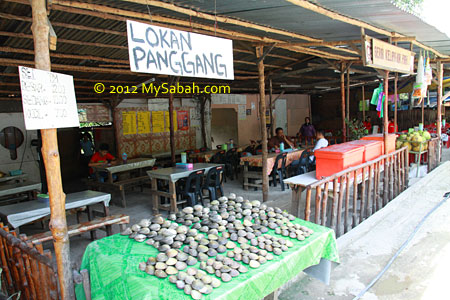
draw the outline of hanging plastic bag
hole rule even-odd
[[[427,57],[425,65],[424,76],[424,81],[426,84],[427,85],[431,85],[433,76],[432,71],[432,69],[430,65],[430,59],[431,58]]]
[[[420,54],[418,61],[418,65],[416,79],[416,83],[419,84],[423,83],[424,81],[424,60],[422,54]]]
[[[374,105],[378,105],[379,101],[379,96],[382,91],[383,91],[383,87],[381,83],[380,83],[379,87],[374,90],[373,93],[370,104]]]

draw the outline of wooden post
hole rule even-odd
[[[385,99],[383,109],[383,116],[384,142],[384,154],[387,154],[387,147],[388,129],[388,122],[389,118],[388,113],[388,97],[389,75],[389,71],[385,71],[384,88]]]
[[[265,85],[264,64],[262,58],[258,63],[259,86],[260,102],[260,124],[261,128],[262,150],[262,186],[263,202],[268,201],[268,176],[267,172],[268,168],[267,163],[268,152],[267,147],[267,140],[266,119],[265,114],[266,110],[265,95]],[[256,49],[256,53],[257,59],[263,55],[263,46],[257,46]]]
[[[174,133],[173,114],[173,94],[171,93],[169,93],[169,120],[170,126],[169,124],[170,130],[170,140],[171,160],[172,164],[174,167],[176,163],[175,154],[175,148]],[[172,85],[175,80],[172,79],[174,79],[173,76],[170,80],[170,85]]]
[[[421,109],[421,123],[425,125],[424,122],[424,102],[425,100],[422,96]],[[429,93],[428,91],[427,93]]]
[[[442,128],[441,130],[442,108],[442,102],[443,80],[443,65],[442,63],[439,59],[437,62],[437,73],[438,77],[437,79],[438,83],[437,92],[437,120],[436,125],[438,141],[437,158],[437,163],[440,163],[441,159],[441,134]]]
[[[205,113],[206,103],[208,100],[208,95],[205,94],[204,93],[200,99],[201,103],[201,125],[202,133],[203,147],[207,148],[207,141],[206,126]]]
[[[347,68],[346,77],[346,84],[347,82],[346,89],[346,117],[349,121],[350,119],[350,82],[350,68]],[[349,134],[348,130],[349,130],[347,127],[347,135]]]
[[[362,85],[362,93],[363,109],[363,123],[366,119],[365,112],[366,111],[365,104],[365,87],[366,86]]]
[[[345,99],[345,78],[344,74],[345,68],[345,64],[343,61],[341,64],[341,74],[340,72],[341,78],[341,106],[342,126],[342,130],[343,142],[346,142],[346,124],[345,120],[346,116]]]
[[[272,78],[269,78],[269,106],[270,124],[270,137],[273,137],[274,135],[274,131],[273,116],[272,99]]]
[[[65,195],[62,189],[60,159],[58,148],[57,133],[57,129],[41,129],[42,141],[42,153],[46,171],[51,213],[50,228],[53,238],[56,260],[58,271],[58,276],[61,293],[61,299],[75,299],[72,276],[70,256],[70,247],[67,227],[65,205]],[[49,39],[49,30],[45,0],[31,0],[32,12],[32,29],[34,42],[35,60],[35,68],[50,72],[51,68],[48,37]]]
[[[395,131],[399,131],[397,123],[398,123],[397,117],[398,105],[397,101],[398,93],[398,73],[395,73],[394,84],[394,125]]]

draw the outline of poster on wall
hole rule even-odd
[[[238,105],[238,120],[246,120],[246,105]]]
[[[165,116],[165,131],[168,132],[170,131],[170,123],[169,112],[167,111],[164,112]],[[177,116],[176,111],[173,111],[173,119],[174,125],[173,123],[174,129],[174,131],[177,131]]]
[[[122,121],[123,135],[137,134],[136,133],[136,111],[125,111],[123,112],[122,113]]]
[[[131,71],[145,73],[204,78],[226,79],[230,80],[234,80],[233,59],[233,53],[232,40],[203,35],[190,32],[183,31],[127,20],[127,31],[130,66]]]
[[[153,134],[154,133],[160,133],[164,132],[164,111],[152,111],[151,117],[152,121]]]
[[[177,111],[177,120],[178,130],[185,131],[187,131],[189,128],[189,112],[187,111]]]
[[[138,123],[138,133],[141,134],[146,134],[150,133],[150,112],[148,111],[138,111],[137,119]]]

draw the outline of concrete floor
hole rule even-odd
[[[450,163],[443,165],[424,178],[410,179],[411,187],[388,205],[353,230],[337,239],[341,262],[332,271],[331,285],[327,286],[315,279],[309,277],[302,273],[282,288],[279,295],[279,299],[337,299],[351,299],[373,279],[412,231],[416,225],[429,209],[442,199],[444,192],[450,191]],[[424,225],[410,244],[381,279],[362,299],[409,299],[450,299],[449,287],[441,281],[450,276],[450,226],[447,225],[450,214],[450,199]],[[122,208],[112,204],[110,209],[112,214],[128,214],[132,224],[151,215],[150,190],[146,189],[142,192],[127,192],[127,208]],[[73,268],[79,268],[85,248],[91,242],[89,233],[70,238]],[[291,190],[286,189],[283,193],[278,185],[269,189],[269,205],[290,211]],[[244,191],[242,187],[242,178],[238,180],[228,181],[224,187],[225,194],[232,192],[252,200],[262,198],[261,190],[256,191],[252,190]],[[22,232],[31,234],[42,229],[35,225],[23,226]],[[450,150],[443,149],[443,161],[450,161]],[[75,215],[69,215],[67,224],[75,224]],[[97,231],[98,238],[105,236],[104,231]],[[49,241],[43,247],[51,249],[53,244]],[[118,226],[113,226],[113,233],[119,232]]]
[[[450,162],[447,161],[425,177],[419,180],[385,207],[348,233],[338,238],[338,248],[340,255],[341,263],[333,269],[330,286],[326,286],[321,282],[304,275],[300,276],[281,291],[278,299],[313,299],[318,300],[331,299],[336,300],[353,299],[382,269],[400,247],[423,217],[443,198],[443,194],[450,191]],[[444,204],[427,219],[410,243],[398,257],[384,275],[361,299],[372,300],[378,299],[389,300],[405,299],[410,300],[418,299],[431,300],[450,299],[450,287],[447,282],[450,275],[450,228],[448,221],[450,214],[450,200]],[[443,159],[450,159],[450,152],[445,149]]]

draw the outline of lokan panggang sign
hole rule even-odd
[[[177,30],[127,20],[127,29],[129,56],[131,71],[135,72],[179,76],[205,78],[225,79],[234,80],[232,40],[230,40]]]

